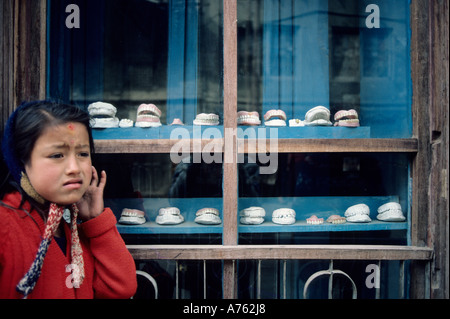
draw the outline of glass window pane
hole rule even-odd
[[[239,244],[393,244],[406,245],[409,241],[410,200],[409,159],[406,154],[338,153],[329,154],[319,153],[286,153],[277,155],[277,171],[271,174],[261,174],[262,163],[248,160],[239,165]],[[390,206],[399,205],[398,219],[394,218],[393,206],[391,218],[385,219],[377,212],[382,205],[396,202]],[[265,216],[254,218],[258,213],[251,211],[258,207],[264,209]],[[357,214],[361,217],[349,217]]]
[[[262,117],[270,110],[284,110],[286,127],[279,127],[279,137],[292,138],[390,138],[411,137],[411,104],[412,98],[409,50],[410,50],[409,1],[378,0],[376,5],[369,1],[347,0],[343,1],[323,0],[318,1],[298,0],[283,1],[275,0],[238,0],[238,109],[248,111],[258,111],[262,125],[277,125],[267,123]],[[324,106],[328,111],[316,109],[314,113],[306,113],[318,106]],[[353,110],[351,114],[339,112]],[[289,120],[297,119],[291,124]]]
[[[118,228],[128,243],[157,243],[222,244],[222,153],[218,152],[213,163],[195,149],[174,147],[183,154],[169,154],[169,139],[185,139],[210,138],[208,128],[213,129],[213,137],[221,138],[223,115],[222,5],[220,1],[208,0],[199,2],[194,0],[122,0],[68,1],[50,1],[49,12],[49,56],[48,97],[65,101],[87,109],[92,103],[99,102],[111,104],[115,107],[115,114],[102,115],[93,122],[94,140],[142,140],[143,145],[150,139],[159,140],[166,153],[130,154],[125,150],[121,153],[95,155],[94,162],[98,170],[105,169],[108,175],[108,182],[105,191],[105,204],[113,209],[119,222]],[[141,225],[129,225],[120,220],[125,208],[145,211],[146,223]],[[67,28],[65,10],[68,4],[76,4],[80,11],[80,28]],[[154,104],[160,112],[150,107],[151,114],[143,116],[143,123],[159,124],[151,127],[137,127],[138,107],[142,104]],[[199,113],[215,113],[219,120],[212,126],[193,125],[194,120]],[[207,210],[205,220],[197,219],[196,212],[206,207],[220,215],[215,217]],[[134,122],[131,127],[119,127],[118,120],[129,119]],[[184,125],[170,125],[177,117]],[[103,120],[108,121],[105,126],[95,126]],[[179,213],[175,214],[176,210],[160,210],[169,207],[178,209]]]
[[[218,114],[222,123],[222,84],[222,2],[210,0],[199,2],[192,0],[158,0],[154,1],[136,0],[99,0],[97,1],[56,1],[51,3],[50,12],[50,23],[49,72],[48,95],[52,98],[58,98],[85,107],[94,102],[101,101],[113,104],[117,109],[116,116],[120,119],[127,118],[135,121],[139,104],[155,104],[162,112],[160,118],[161,124],[171,124],[174,119],[179,118],[186,124],[192,125],[193,121],[198,113],[213,113]],[[66,14],[61,14],[70,2],[79,5],[81,25],[79,29],[68,29],[65,23]]]

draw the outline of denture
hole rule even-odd
[[[255,225],[256,224],[260,224],[264,222],[264,217],[266,214],[264,208],[260,207],[255,207],[253,206],[242,210],[239,215],[240,215],[240,222],[243,224],[251,224]]]
[[[245,111],[239,111],[237,114],[237,124],[240,125],[260,125],[261,123],[260,119],[259,118],[259,113],[255,111],[251,112]]]
[[[136,225],[143,224],[146,222],[145,215],[144,211],[143,211],[136,209],[124,208],[122,211],[121,216],[118,222],[122,224],[132,225]]]
[[[174,119],[170,125],[184,125],[182,121],[180,121],[182,120],[178,118],[174,118]]]
[[[324,220],[323,218],[319,218],[315,215],[312,215],[312,216],[306,219],[307,223],[307,224],[311,224],[316,225],[321,224],[325,221]]]
[[[155,221],[159,224],[162,225],[172,225],[179,224],[183,222],[184,222],[184,217],[180,214],[180,210],[176,207],[165,207],[167,208],[162,208],[160,209]]]
[[[346,218],[347,222],[362,223],[371,222],[371,218],[368,216],[370,215],[370,211],[369,207],[365,204],[358,204],[350,207],[346,210],[344,215]]]
[[[88,107],[88,112],[91,118],[90,122],[91,128],[114,128],[119,126],[119,119],[115,116],[117,111],[116,107],[109,103],[101,102],[91,103]]]
[[[272,214],[272,222],[278,224],[286,225],[295,223],[295,218],[296,214],[294,210],[289,208],[280,208],[275,210],[274,210]]]
[[[153,104],[142,104],[138,107],[137,111],[137,115],[136,122],[135,126],[140,127],[158,127],[162,125],[160,121],[161,112],[157,106]]]
[[[346,222],[346,218],[339,215],[332,215],[328,217],[326,221],[329,223],[336,224],[341,224]]]
[[[292,127],[301,127],[305,126],[304,121],[303,121],[299,119],[290,119],[289,122],[289,126]]]
[[[335,123],[334,126],[353,127],[357,127],[360,125],[357,112],[353,109],[349,109],[351,110],[341,110],[337,112],[334,116]]]
[[[119,127],[124,128],[132,127],[133,125],[133,121],[129,119],[121,119],[119,123]]]
[[[394,202],[390,202],[380,206],[377,210],[378,213],[377,218],[379,220],[389,222],[394,222],[403,221],[406,219],[402,212],[401,205],[398,203]]]
[[[197,211],[196,214],[195,222],[201,224],[219,224],[221,223],[220,214],[218,210],[219,209],[211,208],[202,208]]]
[[[287,118],[285,113],[283,110],[279,109],[278,110],[274,109],[266,112],[264,116],[265,125],[268,126],[286,126],[286,122],[285,122]]]
[[[330,120],[330,112],[326,107],[322,106],[316,106],[308,111],[305,116],[304,126],[331,126],[332,124]]]
[[[282,120],[286,121],[286,115],[284,111],[280,109],[274,109],[266,112],[264,116],[264,120],[267,121],[272,119],[276,117]]]
[[[213,113],[205,114],[207,113],[199,113],[201,114],[197,114],[197,115],[193,122],[194,125],[219,125],[219,116]]]

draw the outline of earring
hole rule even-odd
[[[24,172],[21,172],[21,174],[20,185],[25,192],[32,198],[38,202],[38,203],[43,204],[45,203],[45,199],[40,195],[39,195],[31,184],[27,176]]]

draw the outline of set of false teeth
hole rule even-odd
[[[377,210],[378,213],[377,218],[378,220],[388,222],[394,222],[403,221],[406,219],[402,212],[401,205],[396,202],[390,202],[380,206]],[[345,216],[348,222],[362,223],[371,222],[370,213],[370,209],[367,205],[363,204],[358,204],[350,207],[345,211]]]
[[[96,102],[88,105],[88,111],[91,117],[91,128],[113,128],[117,127],[124,128],[133,127],[134,123],[131,119],[123,119],[119,120],[116,116],[117,111],[116,107],[109,103],[101,102]],[[140,104],[137,110],[137,113],[135,126],[144,128],[149,127],[157,127],[161,126],[160,118],[162,114],[161,110],[155,104]],[[184,125],[179,118],[175,118],[171,124],[172,125]]]
[[[330,113],[329,109],[323,106],[316,106],[309,110],[305,115],[305,120],[293,119],[289,120],[289,127],[308,126],[331,126],[332,124],[330,120]],[[337,112],[334,116],[334,126],[355,127],[359,127],[359,119],[356,110],[351,109],[349,110],[342,110]]]
[[[260,125],[261,123],[260,119],[259,118],[259,113],[255,111],[251,112],[245,111],[239,111],[237,114],[237,124],[240,125]]]
[[[247,224],[254,225],[260,224],[264,222],[264,218],[266,214],[266,213],[264,209],[265,208],[252,206],[252,207],[247,208],[242,210],[239,214],[240,218],[240,222],[243,224]]]
[[[109,103],[100,102],[91,103],[88,107],[88,112],[91,118],[90,122],[91,128],[110,128],[119,127],[119,120],[116,116],[117,111],[116,107]]]
[[[286,115],[284,111],[280,109],[274,109],[266,112],[264,116],[265,125],[268,126],[286,126],[286,119],[287,119]]]
[[[122,224],[131,225],[137,225],[144,224],[146,221],[145,215],[144,211],[143,211],[136,209],[124,208],[122,211],[121,216],[118,222]]]
[[[337,215],[332,215],[327,218],[326,222],[334,224],[341,224],[346,222],[346,220],[344,217]],[[324,222],[324,218],[320,218],[315,215],[312,215],[312,216],[306,219],[307,224],[317,225],[319,224],[323,224]]]
[[[393,221],[391,222],[399,221],[403,221],[406,219],[402,212],[401,205],[398,203],[394,202],[390,202],[380,206],[377,210],[378,214],[376,219],[383,221]]]
[[[156,218],[155,222],[161,225],[175,225],[184,222],[184,217],[180,214],[180,210],[176,207],[167,207],[165,208],[160,208],[159,211],[158,215]]]
[[[193,122],[194,125],[208,125],[210,126],[215,125],[219,125],[219,116],[216,114],[212,113],[206,114],[208,113],[199,113],[201,114],[197,114],[197,115]]]
[[[194,221],[197,223],[202,224],[212,225],[221,223],[220,214],[217,208],[210,208],[206,207],[208,208],[203,208],[198,210],[196,213],[196,217]]]
[[[264,218],[266,214],[264,208],[252,206],[241,210],[239,214],[240,218],[240,223],[244,224],[255,225],[260,224],[264,222]],[[289,208],[280,208],[273,211],[272,216],[272,222],[277,224],[286,225],[295,223],[296,214],[294,210]]]
[[[272,222],[278,224],[287,225],[295,223],[296,219],[295,220],[296,214],[296,213],[293,209],[289,208],[280,208],[275,210],[274,210],[272,214]]]
[[[162,125],[160,121],[160,118],[162,113],[161,111],[156,105],[152,104],[140,104],[137,110],[136,127],[158,127]]]

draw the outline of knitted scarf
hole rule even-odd
[[[64,212],[64,207],[56,204],[52,203],[50,207],[46,225],[41,243],[40,244],[35,258],[28,271],[20,281],[16,287],[16,290],[24,295],[25,299],[32,290],[33,290],[40,275],[45,256],[48,250],[50,244],[59,225]],[[84,277],[84,263],[82,255],[82,250],[79,239],[77,228],[77,223],[78,209],[76,205],[72,203],[71,208],[72,212],[71,225],[72,234],[71,243],[71,258],[73,272],[72,276],[74,287],[79,287],[83,281]]]

